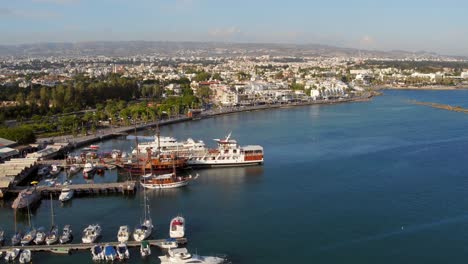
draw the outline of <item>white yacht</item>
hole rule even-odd
[[[74,190],[73,190],[69,188],[63,188],[61,191],[59,198],[59,199],[61,202],[65,202],[71,199],[73,199],[72,198],[74,194]]]
[[[143,142],[138,144],[137,148],[140,153],[147,153],[148,150],[151,150],[152,153],[159,151],[162,153],[169,152],[192,152],[203,151],[207,149],[203,141],[200,140],[196,141],[190,138],[183,142],[179,142],[173,137],[161,137],[156,134],[154,141],[150,142]],[[136,154],[138,150],[134,149],[132,154]]]
[[[90,225],[83,230],[82,242],[85,243],[94,243],[101,234],[101,229],[100,225],[96,224],[92,225]]]
[[[36,236],[34,240],[34,242],[36,245],[40,245],[45,243],[46,235],[46,234],[43,227],[41,227],[37,229]]]
[[[20,249],[18,248],[14,248],[14,249],[7,251],[4,259],[5,259],[6,262],[12,262],[18,257],[20,253]]]
[[[262,164],[264,160],[263,153],[263,147],[258,145],[240,146],[238,145],[236,140],[231,139],[231,133],[224,139],[214,139],[218,145],[218,149],[212,149],[202,152],[196,152],[189,156],[187,163],[189,166],[198,167],[218,167],[241,166]]]
[[[167,254],[159,257],[162,264],[168,264],[181,263],[179,264],[187,263],[191,263],[212,264],[219,264],[227,261],[223,258],[218,257],[204,256],[195,255],[190,254],[186,248],[173,248],[168,250]]]
[[[32,259],[31,252],[29,249],[25,249],[20,253],[19,262],[23,264],[24,263],[31,263]]]
[[[181,238],[185,236],[185,220],[183,217],[179,216],[177,216],[172,219],[170,223],[169,233],[171,238]]]
[[[62,235],[61,235],[59,240],[61,244],[65,244],[71,242],[73,239],[72,230],[70,225],[65,225],[63,229]]]
[[[150,236],[152,232],[153,226],[151,219],[146,219],[141,225],[136,228],[133,234],[133,237],[135,241],[142,241],[146,239]]]
[[[57,226],[52,226],[50,230],[47,235],[45,240],[47,245],[51,245],[57,243],[59,239],[59,235]]]
[[[90,173],[94,171],[95,170],[95,166],[92,163],[88,162],[84,165],[83,172],[86,173]]]
[[[123,243],[128,241],[130,236],[130,231],[128,226],[120,226],[117,236],[119,242]]]

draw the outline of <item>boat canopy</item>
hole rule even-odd
[[[148,248],[149,246],[149,242],[145,240],[146,241],[142,241],[141,245],[145,248]]]
[[[109,245],[105,247],[105,254],[108,255],[112,255],[116,253],[115,248],[112,246]]]

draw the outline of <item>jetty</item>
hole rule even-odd
[[[455,106],[443,104],[436,103],[430,102],[424,102],[412,100],[411,99],[410,103],[418,105],[428,106],[433,108],[451,111],[457,112],[461,112],[467,114],[468,114],[468,109],[464,108],[460,106]]]
[[[74,244],[66,244],[44,245],[38,245],[18,246],[12,247],[14,246],[8,246],[0,247],[0,251],[7,251],[12,250],[15,248],[28,249],[34,252],[48,252],[62,254],[66,254],[72,251],[86,250],[90,250],[96,243],[78,243]],[[160,247],[168,239],[158,239],[156,240],[146,240],[151,246]],[[133,241],[126,241],[127,247],[136,247],[140,246],[141,242]],[[187,238],[177,238],[176,240],[178,244],[187,244]],[[112,246],[117,246],[121,242],[100,242],[97,244],[108,244]]]
[[[137,187],[136,181],[125,181],[127,182],[103,183],[76,184],[56,186],[48,187],[50,186],[37,186],[36,190],[41,193],[41,197],[50,197],[50,195],[56,196],[60,195],[62,189],[66,187],[74,191],[74,195],[77,196],[89,195],[110,194],[112,193],[117,194],[135,194]],[[28,187],[17,187],[6,191],[9,193],[16,194]]]

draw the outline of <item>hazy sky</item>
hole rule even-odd
[[[447,54],[468,55],[468,1],[447,0],[443,1],[427,0],[423,1],[401,0],[377,1],[360,0],[340,1],[290,0],[286,1],[272,0],[0,0],[0,44],[12,44],[38,42],[67,42],[103,40],[163,40],[186,41],[266,42],[283,43],[313,43],[365,49],[391,50],[396,49],[414,51],[426,50]]]

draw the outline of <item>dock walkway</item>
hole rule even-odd
[[[74,191],[77,196],[81,195],[92,194],[123,193],[121,194],[130,193],[128,194],[135,193],[137,185],[136,186],[136,181],[125,181],[127,182],[104,183],[77,184],[72,184],[63,186],[56,186],[52,187],[46,186],[37,186],[36,190],[40,192],[43,197],[47,197],[51,194],[55,196],[59,195],[62,189],[66,187]],[[16,187],[16,188],[8,190],[8,192],[13,193],[18,193],[28,187]]]
[[[40,245],[18,246],[14,247],[12,246],[8,246],[0,247],[0,251],[7,251],[11,250],[15,248],[28,249],[34,252],[38,252],[45,251],[59,253],[67,253],[71,251],[86,250],[90,250],[96,243],[91,243],[87,244],[81,243],[74,244],[66,244],[44,245]],[[161,247],[162,243],[166,241],[166,239],[158,239],[156,240],[145,240],[152,246]],[[127,241],[127,247],[136,247],[140,246],[141,242],[133,241]],[[102,245],[108,244],[113,246],[117,246],[120,242],[101,242],[97,243]],[[180,244],[187,244],[187,238],[177,238],[176,241]]]

